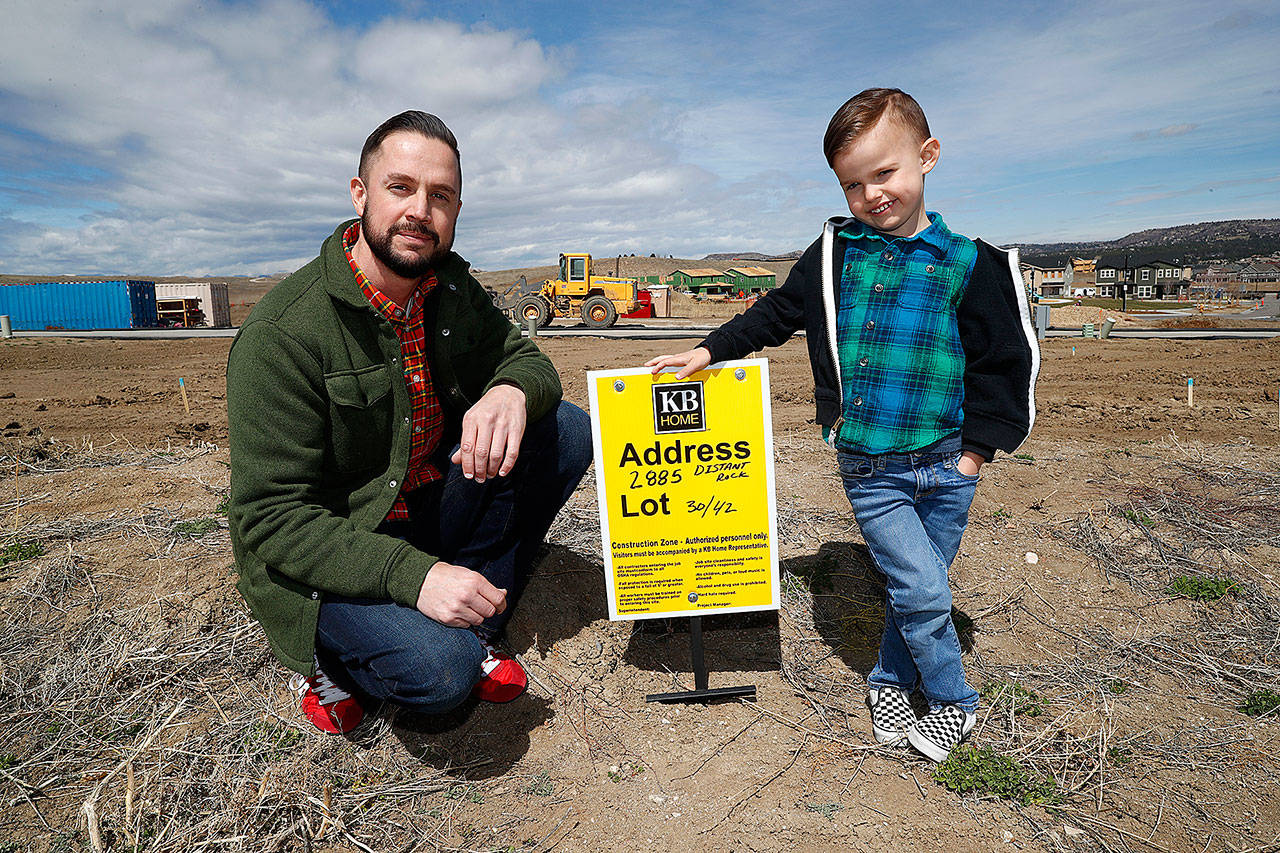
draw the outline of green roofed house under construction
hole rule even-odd
[[[676,286],[687,290],[692,293],[727,293],[729,286],[726,274],[717,270],[708,268],[697,269],[677,269],[670,274],[670,283]]]
[[[735,294],[741,293],[746,294],[767,290],[776,287],[776,273],[764,268],[752,266],[730,268],[726,274],[731,292]]]

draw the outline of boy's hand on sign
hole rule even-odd
[[[980,454],[970,451],[964,451],[957,463],[957,469],[960,473],[970,477],[978,475],[981,467],[985,460]]]
[[[437,622],[452,627],[467,627],[479,624],[489,617],[506,609],[506,591],[494,586],[481,574],[465,567],[438,561],[428,572],[417,598],[416,609]]]
[[[707,367],[711,362],[711,353],[705,347],[699,347],[682,353],[658,356],[646,362],[644,366],[651,368],[651,373],[656,375],[662,369],[668,367],[680,367],[675,376],[677,380],[683,379],[692,374]]]

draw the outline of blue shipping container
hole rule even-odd
[[[154,281],[116,280],[89,282],[50,282],[8,285],[0,285],[0,315],[9,315],[13,330],[34,331],[57,329],[79,330],[143,328],[157,325]]]

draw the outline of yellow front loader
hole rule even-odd
[[[549,325],[553,318],[580,316],[584,324],[591,328],[606,328],[614,325],[619,315],[637,310],[640,304],[637,299],[638,281],[623,277],[596,276],[591,274],[592,256],[585,253],[560,254],[559,278],[544,280],[537,291],[520,297],[514,306],[515,319],[523,325],[532,319],[540,329]]]

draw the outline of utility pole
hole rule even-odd
[[[1122,313],[1127,311],[1127,294],[1129,278],[1129,268],[1130,254],[1125,254],[1125,263],[1121,285],[1122,299]]]

